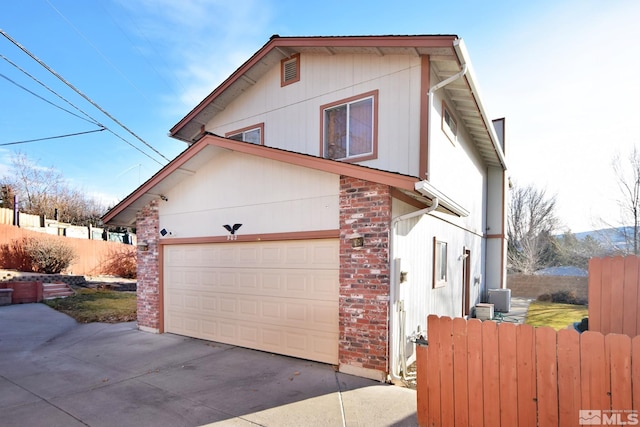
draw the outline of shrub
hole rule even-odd
[[[23,246],[24,252],[30,261],[32,271],[48,274],[56,274],[61,272],[68,268],[76,257],[75,250],[58,239],[36,238],[23,238],[24,245]]]
[[[132,279],[137,277],[137,259],[135,246],[131,246],[123,245],[121,248],[110,250],[105,261],[103,261],[101,268],[103,273],[119,277]]]
[[[574,290],[562,290],[549,294],[549,293],[538,296],[537,300],[543,302],[548,302],[568,304],[581,305],[585,305],[586,301],[578,298]]]

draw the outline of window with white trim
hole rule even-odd
[[[263,145],[263,124],[253,126],[241,129],[227,133],[225,136],[230,139],[247,142],[259,145]]]
[[[376,125],[377,91],[362,96],[322,106],[322,127],[323,131],[322,152],[323,157],[336,160],[350,159],[361,160],[374,158],[376,150]]]
[[[448,276],[448,246],[446,242],[438,240],[434,236],[434,242],[433,249],[434,247],[433,262],[433,288],[437,288],[445,286],[447,284]]]
[[[442,112],[442,129],[444,133],[445,133],[452,143],[455,143],[457,135],[457,125],[456,121],[447,105],[443,101]]]

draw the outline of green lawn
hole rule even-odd
[[[580,322],[583,318],[588,317],[588,310],[587,306],[582,305],[564,304],[548,302],[534,301],[530,304],[527,314],[525,323],[536,327],[541,326],[546,326],[554,328],[556,330],[564,329],[575,322]]]
[[[133,321],[136,320],[136,294],[129,292],[120,292],[109,290],[99,290],[84,288],[80,288],[75,295],[69,297],[43,301],[49,306],[72,317],[82,323],[98,322],[113,323]]]

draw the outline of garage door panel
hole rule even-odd
[[[330,363],[337,363],[338,335],[338,281],[339,245],[337,239],[326,240],[213,244],[169,245],[165,246],[164,269],[165,331]]]
[[[304,273],[282,269],[263,271],[244,269],[233,270],[229,269],[209,269],[199,272],[192,270],[183,272],[175,271],[169,274],[165,282],[171,283],[171,290],[227,293],[301,298],[310,299],[319,299],[337,301],[338,296],[336,288],[336,283],[338,279],[338,271],[333,271],[308,269]]]

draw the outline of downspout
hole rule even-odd
[[[391,222],[390,245],[390,299],[392,312],[390,318],[390,364],[389,375],[392,380],[407,380],[406,373],[406,361],[404,345],[404,307],[398,306],[396,299],[398,293],[396,289],[397,284],[396,279],[396,268],[394,255],[396,251],[395,249],[396,233],[398,223],[405,220],[433,212],[439,206],[439,201],[437,197],[432,198],[432,205],[423,209],[393,218]],[[395,348],[398,343],[402,362],[402,373],[398,373],[398,368],[397,353]],[[400,321],[396,320],[396,312],[403,317]],[[401,328],[402,333],[396,333],[397,327]],[[398,309],[402,308],[402,312]]]
[[[431,151],[431,137],[432,131],[431,120],[433,105],[433,96],[436,91],[449,84],[457,80],[465,75],[467,71],[467,67],[466,63],[461,63],[462,69],[457,73],[438,83],[430,88],[427,94],[428,98],[428,111],[429,113],[427,117],[427,152],[426,179],[430,181],[430,173]]]

